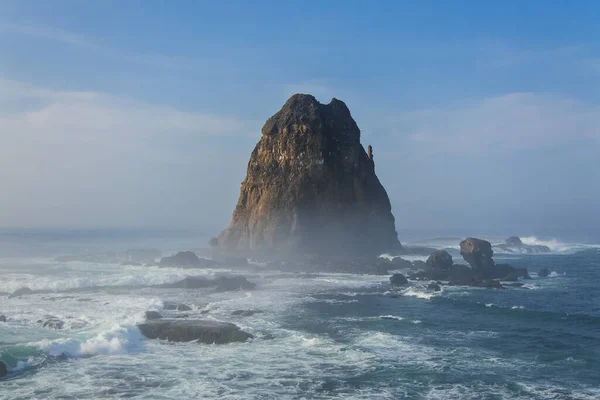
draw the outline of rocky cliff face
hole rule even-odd
[[[312,95],[296,94],[289,99],[280,111],[267,120],[262,130],[262,136],[252,153],[231,224],[217,239],[221,251],[246,253],[309,254],[373,254],[399,249],[399,245],[389,199],[375,172],[372,150],[367,154],[360,142],[360,130],[343,101],[334,99],[328,104],[320,104]]]

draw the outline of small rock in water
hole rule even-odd
[[[149,321],[138,326],[142,334],[149,339],[160,339],[175,342],[186,342],[195,341],[199,343],[216,344],[222,344],[234,342],[242,342],[254,337],[250,334],[243,331],[234,324],[207,320],[161,320]]]
[[[5,322],[7,321],[7,317],[4,315],[0,315],[0,322]]]
[[[190,251],[183,251],[185,252],[180,252],[172,256],[164,257],[159,261],[159,266],[168,267],[196,268],[207,268],[217,266],[218,264],[216,261],[203,258],[199,258],[196,254]]]
[[[30,294],[33,292],[30,288],[26,287],[22,287],[14,292],[13,293],[10,297],[16,297],[24,295]]]
[[[401,258],[402,257],[394,257],[391,262],[393,267],[393,269],[411,269],[413,268],[413,264],[409,261]]]
[[[8,374],[8,370],[7,366],[4,362],[0,361],[0,377],[3,377],[7,375]]]
[[[41,326],[45,328],[59,330],[63,329],[65,323],[61,320],[56,318],[49,318],[51,319],[43,320],[39,320],[37,321]]]
[[[497,280],[489,279],[491,280],[486,280],[481,283],[481,286],[487,288],[499,289],[503,289],[505,287]]]
[[[538,277],[548,277],[550,274],[550,272],[546,267],[538,272]]]
[[[258,313],[262,313],[262,311],[258,310],[234,310],[231,315],[238,316],[251,316]]]
[[[216,279],[217,285],[216,291],[248,290],[254,289],[257,285],[248,281],[245,277],[241,276],[235,276],[233,277],[220,277]]]
[[[444,250],[437,250],[432,253],[426,261],[426,265],[435,270],[447,270],[451,268],[454,264],[452,256],[448,252]]]
[[[390,284],[397,286],[400,286],[408,284],[408,280],[407,279],[404,275],[397,273],[395,274],[393,274],[390,278]]]
[[[146,311],[145,314],[145,319],[148,320],[152,320],[161,319],[162,317],[162,316],[159,312],[155,311]]]
[[[193,309],[192,308],[186,305],[181,303],[165,302],[162,309],[166,310],[185,311],[190,311]]]
[[[436,291],[441,291],[441,288],[439,284],[435,283],[430,283],[427,287],[427,289]]]

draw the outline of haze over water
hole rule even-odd
[[[600,48],[599,3],[594,1],[413,2],[255,2],[7,0],[0,2],[0,298],[0,377],[1,399],[458,399],[524,399],[587,400],[600,398],[600,212],[600,167]],[[132,260],[130,254],[172,254],[188,250],[208,259],[214,255],[206,243],[229,224],[249,158],[265,122],[293,93],[308,93],[327,105],[333,97],[344,100],[361,130],[362,146],[372,145],[377,176],[388,193],[401,244],[448,251],[456,264],[466,264],[459,252],[459,242],[470,235],[501,246],[509,236],[519,235],[525,247],[494,246],[494,261],[529,270],[530,279],[503,282],[504,290],[458,285],[413,279],[404,287],[390,284],[391,273],[412,274],[429,253],[402,254],[414,266],[380,275],[320,270],[317,264],[279,270],[264,260],[252,260],[246,265],[230,259],[213,269],[157,265],[160,258]],[[178,343],[145,338],[138,327],[152,310],[168,321],[228,321],[254,336],[246,342],[224,344]],[[209,280],[241,275],[257,286],[253,289],[221,290],[217,287],[187,289],[167,287],[193,277]]]

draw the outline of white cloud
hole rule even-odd
[[[439,152],[468,153],[485,151],[502,152],[559,145],[571,141],[600,138],[600,106],[585,103],[576,99],[549,94],[529,93],[511,93],[505,95],[487,98],[472,104],[456,108],[432,109],[398,114],[388,122],[394,125],[397,136],[402,137],[410,144]]]
[[[39,38],[43,39],[47,39],[60,42],[65,44],[91,48],[96,48],[96,45],[83,36],[62,30],[53,28],[19,24],[11,23],[3,21],[0,21],[0,31],[15,33]]]
[[[0,148],[0,180],[3,186],[3,206],[0,212],[0,226],[18,226],[23,223],[38,226],[131,226],[184,224],[196,201],[199,208],[209,209],[210,196],[203,197],[202,187],[220,180],[226,174],[233,176],[227,180],[236,186],[246,160],[229,160],[221,155],[223,142],[253,143],[260,134],[260,123],[224,116],[179,110],[168,106],[154,105],[103,93],[57,91],[0,79],[0,138],[3,144]],[[177,208],[182,214],[173,213],[172,219],[167,218],[169,206]],[[228,165],[239,165],[239,170],[230,171]],[[228,185],[214,190],[230,190]],[[234,145],[229,154],[236,154]],[[221,210],[225,216],[231,210]]]

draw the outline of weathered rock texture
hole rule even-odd
[[[138,325],[139,329],[144,336],[150,339],[159,339],[177,342],[188,342],[195,341],[200,343],[217,344],[221,344],[235,342],[242,342],[253,337],[252,335],[241,330],[235,324],[205,320],[160,320],[152,320]]]
[[[289,99],[280,111],[267,120],[262,130],[262,136],[252,153],[231,224],[218,238],[219,247],[224,252],[302,254],[344,254],[351,253],[374,254],[400,249],[389,199],[385,190],[376,176],[372,152],[368,156],[360,142],[360,131],[345,104],[334,98],[328,105],[320,104],[312,95],[296,94]]]

